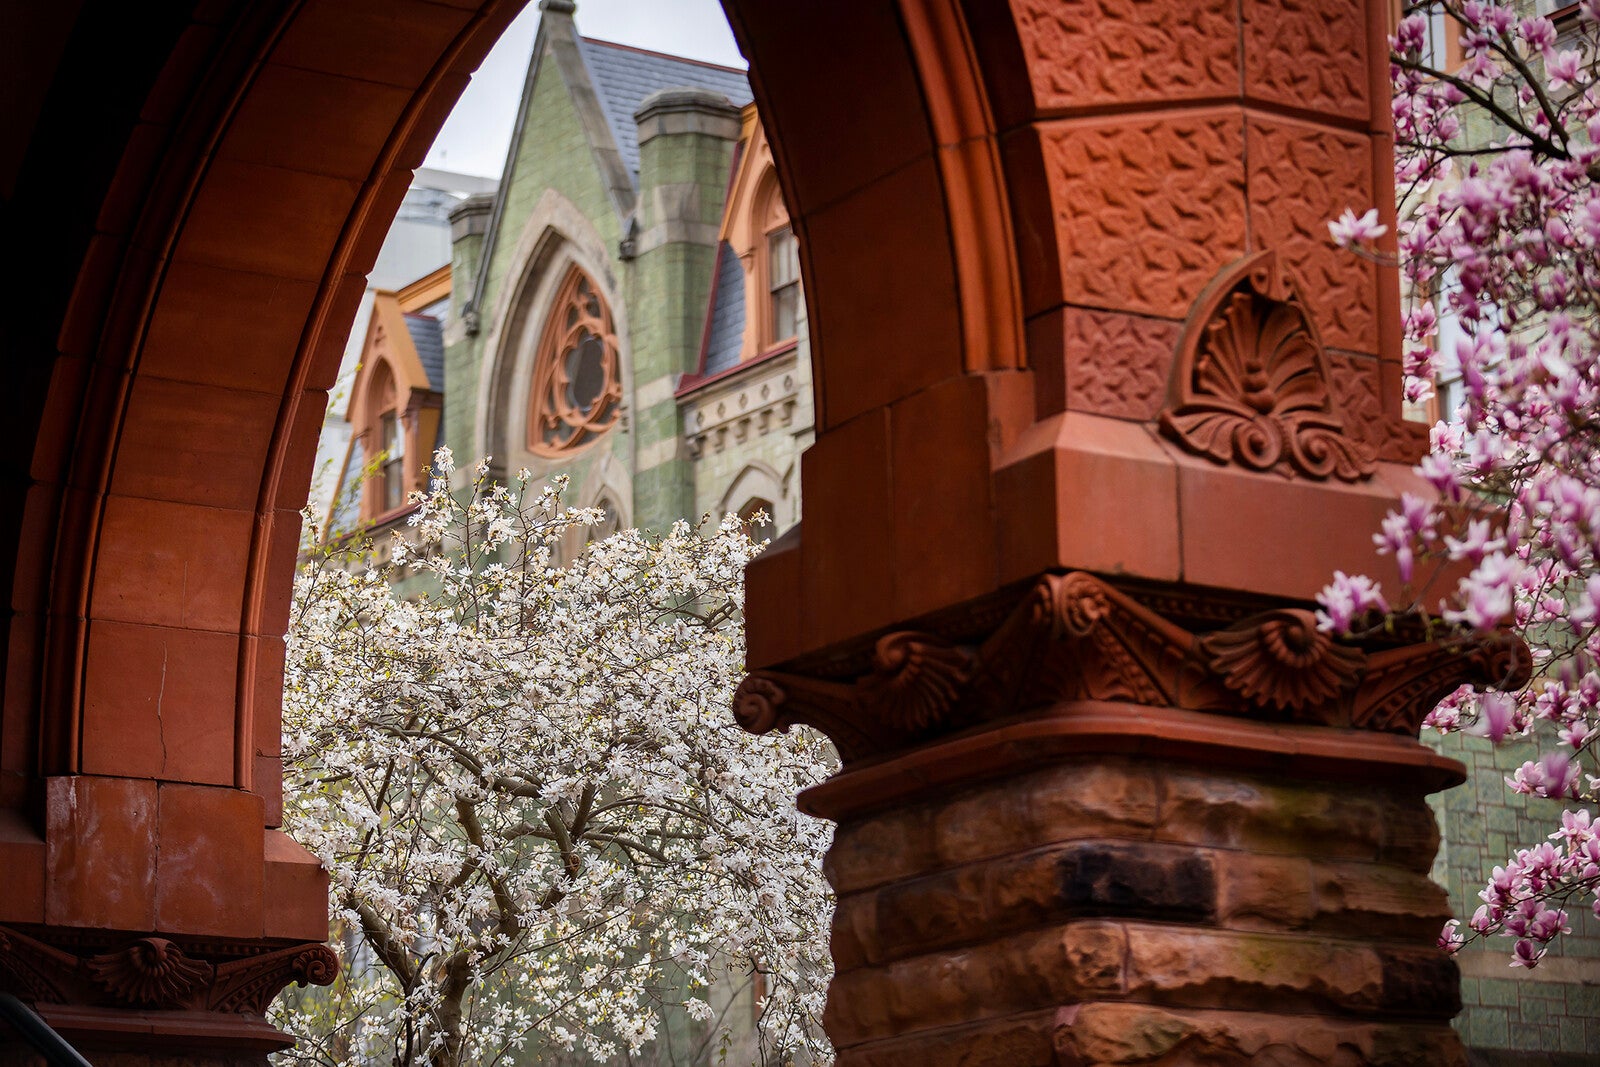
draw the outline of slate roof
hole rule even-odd
[[[719,248],[717,275],[715,279],[706,347],[705,363],[701,373],[710,376],[737,365],[740,358],[745,319],[745,296],[744,273],[738,256],[726,241]]]
[[[634,113],[647,96],[662,89],[686,86],[707,89],[724,95],[736,106],[742,107],[753,99],[746,76],[738,70],[584,37],[579,37],[579,46],[622,159],[637,185],[640,161]]]
[[[423,368],[426,374],[430,388],[436,392],[444,392],[444,344],[442,336],[442,325],[438,319],[427,315],[406,312],[404,319]]]

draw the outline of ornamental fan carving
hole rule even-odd
[[[1373,473],[1375,457],[1370,445],[1346,435],[1333,393],[1327,357],[1297,287],[1280,269],[1274,252],[1254,254],[1224,270],[1203,292],[1185,325],[1171,379],[1168,405],[1159,418],[1162,431],[1187,450],[1217,462],[1317,479],[1364,480]]]
[[[573,267],[560,288],[545,323],[533,366],[528,425],[528,446],[534,453],[556,457],[582,446],[609,428],[617,419],[622,390],[618,348],[608,307],[593,282],[583,271]]]
[[[914,733],[942,723],[970,680],[970,654],[927,635],[899,631],[877,641],[874,654],[874,671],[867,684],[870,702],[879,709],[879,717],[891,728],[908,733]]]
[[[96,956],[86,960],[86,967],[98,985],[117,999],[132,1005],[158,1008],[182,1005],[210,983],[213,968],[205,962],[189,958],[173,942],[157,937],[146,937],[120,951]]]
[[[1211,633],[1200,638],[1196,644],[1208,667],[1228,689],[1259,705],[1299,711],[1331,700],[1360,681],[1366,656],[1356,648],[1336,644],[1318,628],[1312,612],[1286,608],[1247,621],[1249,625]]]

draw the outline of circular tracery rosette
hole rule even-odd
[[[569,274],[553,304],[534,363],[528,445],[537,454],[554,456],[566,453],[587,443],[614,424],[622,393],[617,345],[608,308],[587,275],[575,267]]]

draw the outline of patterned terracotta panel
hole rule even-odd
[[[1429,428],[1426,424],[1385,417],[1382,411],[1380,370],[1377,361],[1369,357],[1329,350],[1328,355],[1335,398],[1343,416],[1346,432],[1374,448],[1380,460],[1408,464],[1416,463],[1429,448]]]
[[[1037,106],[1043,113],[1115,103],[1235,96],[1238,91],[1238,50],[1237,7],[1234,0],[1205,0],[1168,4],[1137,0],[1015,0],[1011,5],[1025,53]]]
[[[1303,123],[1252,117],[1248,125],[1250,220],[1253,248],[1276,250],[1300,281],[1326,346],[1366,352],[1377,352],[1376,269],[1373,264],[1332,245],[1326,224],[1347,207],[1362,211],[1373,205],[1371,145],[1367,137]]]
[[[1137,420],[1154,420],[1165,399],[1169,370],[1178,339],[1179,325],[1170,321],[1068,307],[1063,312],[1064,356],[1066,361],[1067,405],[1068,409]]]
[[[1190,112],[1158,118],[1131,118],[1042,124],[1041,141],[1051,188],[1064,295],[1074,303],[1180,319],[1216,270],[1245,253],[1243,129],[1240,111],[1230,110]]]
[[[1247,94],[1288,106],[1360,120],[1368,118],[1369,104],[1364,5],[1358,0],[1243,0],[1246,86]]]

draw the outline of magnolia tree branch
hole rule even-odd
[[[1434,451],[1417,469],[1435,495],[1407,495],[1374,538],[1379,551],[1393,556],[1404,587],[1386,592],[1368,577],[1339,574],[1320,596],[1322,626],[1343,633],[1382,623],[1394,608],[1425,619],[1445,639],[1461,630],[1515,626],[1535,650],[1535,678],[1519,695],[1457,691],[1434,709],[1428,724],[1441,731],[1466,730],[1497,742],[1532,739],[1542,751],[1507,780],[1514,793],[1563,800],[1568,806],[1545,840],[1528,842],[1488,875],[1477,912],[1446,927],[1439,941],[1450,951],[1482,938],[1510,938],[1512,965],[1532,968],[1573,922],[1568,909],[1588,904],[1600,916],[1600,841],[1589,810],[1600,790],[1600,473],[1600,305],[1600,88],[1596,0],[1584,0],[1563,30],[1544,17],[1521,17],[1510,4],[1435,0],[1412,6],[1391,40],[1399,217],[1399,261],[1407,295],[1405,341],[1406,399],[1423,403],[1439,380],[1453,380],[1454,398],[1433,433]],[[1352,210],[1329,228],[1334,242],[1367,254],[1383,231],[1375,210],[1358,218]],[[1447,70],[1431,65],[1444,42],[1428,42],[1430,15],[1443,11],[1460,42],[1462,64]],[[1435,577],[1445,563],[1467,576],[1442,592]]]

